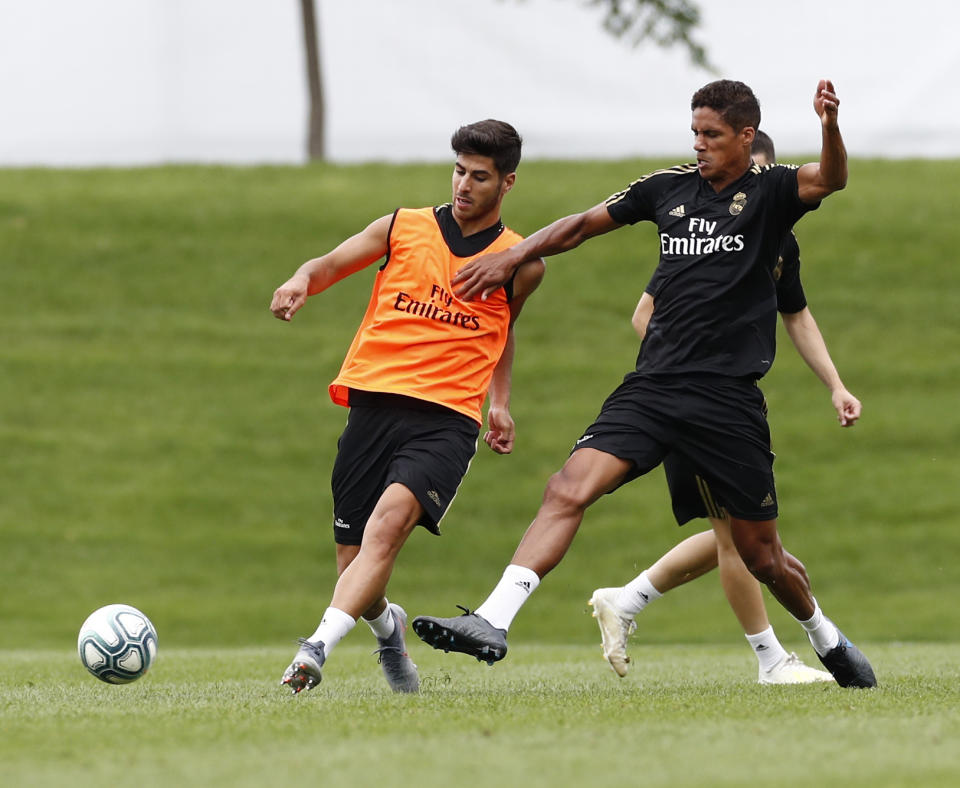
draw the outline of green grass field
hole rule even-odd
[[[126,767],[141,784],[262,784],[331,771],[334,784],[364,784],[374,772],[388,785],[445,784],[488,763],[500,782],[531,784],[806,785],[836,780],[855,785],[946,785],[958,782],[956,689],[960,661],[958,464],[960,360],[952,193],[960,162],[852,161],[850,187],[798,224],[807,296],[846,383],[864,402],[864,417],[852,431],[837,427],[827,393],[781,336],[779,361],[762,384],[771,408],[784,541],[806,564],[822,607],[873,657],[882,686],[876,693],[755,687],[753,661],[713,576],[674,593],[647,610],[633,647],[644,672],[621,683],[603,665],[585,602],[594,587],[626,581],[689,532],[675,528],[659,471],[594,505],[566,561],[544,582],[511,629],[511,656],[494,670],[412,644],[430,682],[420,698],[394,698],[385,691],[362,631],[339,648],[320,689],[291,703],[275,685],[298,636],[311,632],[334,584],[328,477],[345,415],[325,395],[367,302],[372,269],[311,300],[290,326],[273,319],[266,308],[273,290],[297,265],[399,205],[435,204],[449,199],[449,168],[442,165],[0,171],[0,774],[3,785],[91,784]],[[521,317],[512,409],[519,428],[515,454],[497,458],[482,445],[438,539],[418,531],[404,550],[389,593],[411,613],[454,615],[456,603],[477,606],[497,578],[538,505],[543,486],[637,354],[629,318],[656,261],[652,226],[614,232],[549,262],[547,277]],[[524,163],[504,213],[521,234],[595,203],[665,161]],[[73,652],[78,627],[91,610],[110,602],[132,603],[147,612],[160,632],[161,660],[148,678],[131,687],[102,687],[82,670]],[[770,616],[785,646],[813,658],[796,624],[771,601]]]
[[[0,658],[0,781],[11,786],[133,784],[147,786],[265,786],[315,781],[326,785],[445,786],[449,785],[610,786],[735,786],[761,783],[801,787],[833,780],[849,786],[955,786],[960,767],[960,690],[955,649],[942,645],[869,644],[886,682],[874,691],[846,691],[835,686],[759,687],[745,668],[750,655],[739,645],[633,647],[634,671],[621,681],[606,667],[596,646],[520,647],[493,670],[461,655],[418,654],[424,687],[419,697],[390,694],[368,649],[341,645],[320,687],[300,697],[280,694],[273,675],[290,651],[276,648],[169,650],[141,683],[125,687],[106,686],[60,666],[72,655],[56,651],[5,652]]]

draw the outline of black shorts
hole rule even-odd
[[[678,525],[683,525],[693,519],[710,517],[724,520],[727,511],[715,499],[707,481],[700,475],[686,458],[676,452],[669,452],[663,460],[664,471],[671,498],[672,509]]]
[[[338,544],[357,545],[361,543],[366,523],[383,492],[390,484],[401,483],[414,494],[425,511],[418,522],[434,534],[439,534],[439,524],[452,501],[476,451],[479,427],[472,419],[442,406],[396,395],[367,393],[351,391],[350,408],[346,427],[340,438],[331,481],[334,505],[334,538]]]
[[[631,462],[634,466],[621,483],[625,483],[652,470],[672,452],[685,462],[699,497],[701,485],[695,479],[699,477],[718,516],[725,510],[735,517],[748,520],[776,519],[778,512],[769,430],[763,394],[752,379],[707,377],[655,377],[633,372],[627,375],[622,383],[606,400],[597,419],[583,434],[573,449],[594,448]],[[686,514],[690,507],[685,505],[681,513]]]

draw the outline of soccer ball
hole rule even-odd
[[[81,626],[78,639],[78,652],[81,661],[88,671],[102,681],[113,684],[124,684],[137,680],[146,673],[157,654],[157,632],[147,617],[136,608],[123,604],[111,604],[94,611]]]

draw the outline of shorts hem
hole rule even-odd
[[[728,513],[731,518],[755,522],[761,522],[778,519],[779,515],[778,509],[775,509],[769,512],[753,514],[738,514],[728,509]]]

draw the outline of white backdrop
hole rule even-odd
[[[693,68],[682,50],[634,49],[601,31],[599,10],[576,0],[320,0],[318,4],[328,117],[328,150],[331,160],[446,160],[450,133],[458,124],[495,116],[514,123],[526,139],[525,157],[612,157],[659,154],[690,158],[689,99],[694,90],[716,76]],[[118,165],[189,161],[244,162],[303,162],[307,110],[299,0],[0,0],[0,165]],[[762,101],[765,128],[776,140],[780,154],[814,152],[819,147],[819,132],[810,102],[819,77],[834,79],[841,98],[841,126],[852,156],[955,157],[960,128],[960,104],[954,95],[960,72],[960,50],[955,36],[960,6],[952,0],[916,0],[908,5],[861,0],[700,0],[704,23],[698,34],[722,76],[747,81]]]

